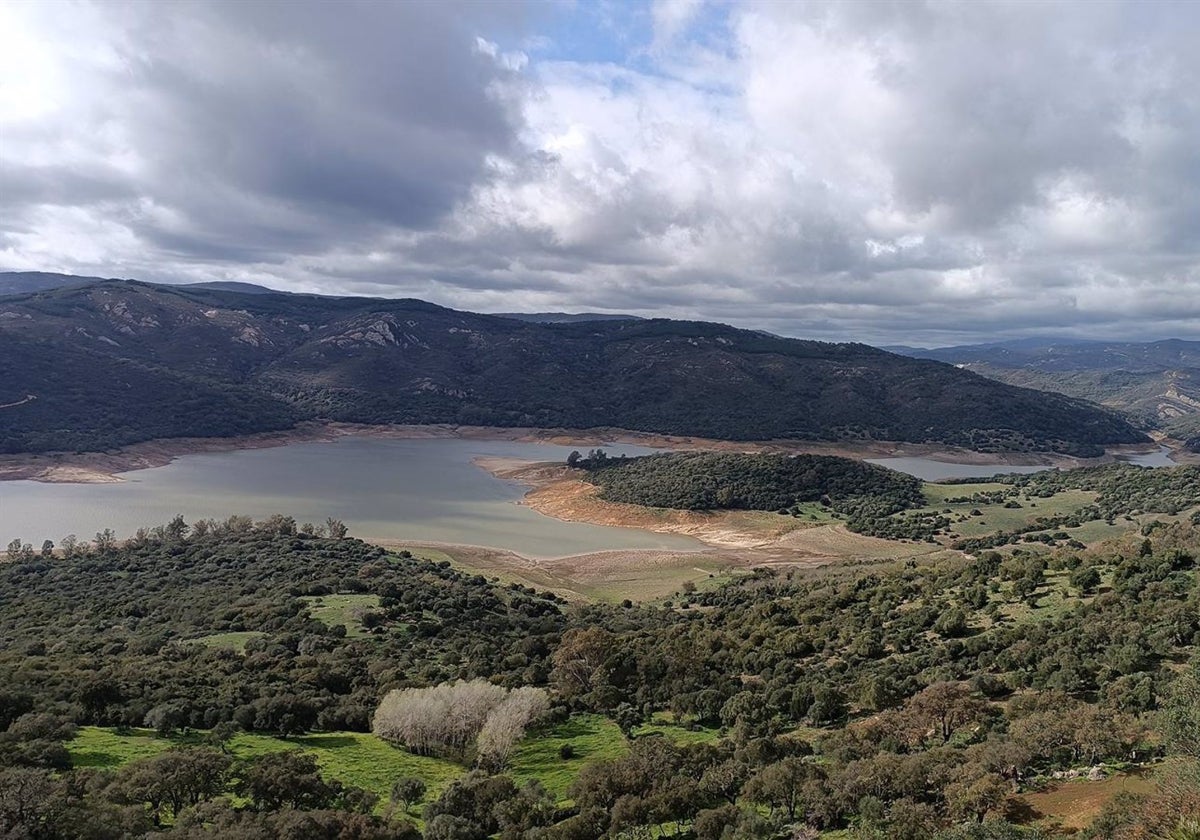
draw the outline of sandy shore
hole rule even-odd
[[[599,487],[577,478],[577,473],[561,464],[521,462],[513,459],[477,458],[475,463],[502,479],[521,481],[531,487],[520,502],[536,511],[560,520],[689,536],[721,553],[757,564],[788,562],[822,563],[837,560],[870,560],[885,556],[910,556],[937,550],[941,547],[908,545],[852,533],[839,523],[806,522],[767,511],[695,511],[649,508],[637,505],[607,501],[598,497]]]
[[[711,513],[652,509],[598,500],[595,486],[579,480],[564,464],[529,462],[506,458],[476,458],[475,463],[502,479],[521,481],[531,488],[520,502],[541,513],[563,520],[692,536],[702,544],[695,550],[622,549],[556,557],[532,557],[501,549],[469,545],[378,539],[367,541],[393,549],[408,549],[431,559],[447,559],[459,567],[487,576],[551,591],[571,600],[639,600],[670,596],[685,581],[726,580],[759,567],[819,569],[948,554],[943,546],[893,542],[855,534],[840,523],[806,523],[767,512],[727,511]]]
[[[300,442],[331,441],[347,435],[397,439],[442,439],[449,438],[547,443],[585,448],[621,443],[664,449],[827,454],[854,458],[921,457],[955,463],[1016,466],[1035,465],[1070,467],[1110,461],[1113,455],[1148,451],[1146,446],[1114,447],[1104,459],[1081,459],[1051,454],[992,454],[936,445],[880,442],[858,443],[832,443],[779,440],[754,442],[733,442],[694,437],[663,435],[610,428],[580,430],[562,429],[506,428],[449,425],[371,425],[308,422],[290,430],[224,438],[183,438],[149,441],[106,452],[25,454],[0,455],[0,480],[34,480],[46,482],[91,483],[118,481],[120,473],[166,465],[182,455],[282,446]]]

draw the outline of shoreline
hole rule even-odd
[[[700,551],[672,551],[656,553],[683,556],[700,554],[747,568],[772,565],[811,566],[879,559],[885,557],[902,559],[947,551],[942,545],[909,544],[852,533],[840,522],[803,522],[768,511],[692,511],[652,508],[600,499],[598,487],[573,476],[566,464],[523,461],[511,458],[477,457],[472,462],[499,479],[521,482],[530,488],[518,503],[557,520],[692,537],[705,547]],[[555,563],[601,554],[634,554],[636,550],[613,552],[601,552],[551,559]]]
[[[165,466],[180,457],[192,454],[220,453],[283,446],[295,443],[330,442],[350,436],[390,439],[453,439],[506,441],[592,447],[619,443],[663,449],[834,455],[855,458],[919,457],[954,463],[987,466],[1040,466],[1069,468],[1115,461],[1117,456],[1157,451],[1159,444],[1111,446],[1105,456],[1089,459],[1046,453],[983,453],[943,445],[896,442],[825,442],[778,440],[756,441],[725,441],[689,436],[668,435],[611,428],[583,429],[553,429],[489,427],[450,425],[374,425],[308,421],[288,430],[221,438],[179,438],[151,440],[104,452],[0,454],[0,481],[29,480],[50,483],[119,483],[122,473]],[[1178,463],[1192,463],[1193,457],[1172,447],[1172,457],[1183,456]]]

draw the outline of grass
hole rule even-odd
[[[1006,604],[1000,610],[1000,615],[1010,621],[1017,623],[1052,620],[1074,609],[1080,601],[1077,591],[1069,586],[1069,572],[1064,570],[1047,570],[1044,575],[1045,583],[1036,590],[1036,609],[1024,601],[1016,600]],[[1012,584],[1008,584],[1004,595],[1009,598],[1013,597],[1011,591]]]
[[[451,781],[466,772],[465,768],[443,759],[416,756],[367,733],[336,732],[284,738],[242,732],[229,741],[227,748],[236,759],[248,759],[274,752],[297,749],[314,754],[325,774],[344,783],[369,790],[380,796],[380,807],[386,804],[393,783],[399,778],[413,776],[421,778],[428,786],[427,799],[436,798]],[[158,738],[151,729],[135,729],[125,733],[98,727],[81,727],[76,737],[67,744],[74,767],[117,768],[132,761],[153,756],[172,747],[204,744],[206,733],[194,731],[165,738]]]
[[[939,511],[948,508],[952,511],[951,520],[955,519],[957,515],[967,515],[966,521],[952,523],[952,530],[957,537],[977,537],[1001,531],[1011,531],[1025,527],[1040,517],[1051,517],[1076,511],[1094,501],[1096,494],[1090,491],[1064,491],[1049,498],[1027,499],[1023,497],[1017,498],[1022,508],[1007,508],[1002,504],[987,505],[970,503],[936,504],[925,510]],[[977,508],[983,516],[969,516],[970,512]]]
[[[634,734],[637,738],[653,735],[661,736],[668,739],[674,743],[682,745],[704,743],[713,743],[720,739],[720,734],[718,730],[704,728],[692,729],[675,720],[674,715],[668,712],[655,713],[650,722],[634,730]]]
[[[297,749],[312,753],[327,776],[380,795],[380,808],[387,802],[393,782],[403,777],[419,777],[428,787],[427,800],[435,798],[455,779],[467,772],[467,768],[447,760],[414,755],[368,733],[332,732],[284,738],[254,733],[238,733],[225,745],[234,758],[243,760],[274,752]],[[518,783],[536,779],[558,800],[565,800],[569,789],[583,765],[589,761],[616,758],[627,752],[628,743],[614,722],[603,716],[584,714],[529,737],[516,748],[509,771]],[[207,744],[207,732],[193,730],[160,738],[151,729],[132,729],[120,733],[112,728],[80,727],[75,738],[67,744],[74,767],[115,769],[133,761],[153,756],[173,747]],[[691,731],[666,715],[656,715],[652,721],[635,732],[636,736],[660,735],[680,744],[713,741],[719,736],[714,730]],[[569,744],[574,754],[570,759],[561,758],[561,749]]]
[[[965,484],[947,484],[927,482],[923,484],[922,491],[931,506],[945,506],[945,501],[950,498],[969,496],[979,493],[990,493],[1002,491],[1008,489],[1008,485],[992,482]]]
[[[226,648],[234,650],[240,653],[244,652],[247,642],[265,635],[262,631],[236,631],[205,636],[189,640],[188,641],[212,648]]]
[[[518,783],[536,779],[558,800],[566,802],[569,788],[584,764],[590,761],[618,758],[628,749],[627,743],[619,728],[610,719],[597,715],[578,715],[562,724],[537,733],[518,746],[510,763],[510,771]],[[573,756],[565,760],[560,753],[567,745],[573,750]]]
[[[336,594],[320,596],[306,596],[301,599],[309,604],[310,615],[315,619],[331,627],[342,626],[346,628],[347,638],[360,638],[368,635],[360,620],[362,613],[379,605],[378,595],[366,594]]]
[[[575,582],[574,588],[590,600],[614,604],[626,599],[637,601],[650,601],[664,599],[681,592],[685,583],[690,582],[699,590],[714,589],[749,572],[744,569],[733,568],[702,555],[682,558],[677,564],[636,569],[632,568],[615,569],[597,579],[580,579]]]

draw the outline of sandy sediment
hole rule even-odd
[[[522,462],[514,459],[476,458],[475,463],[500,478],[519,481],[531,486],[521,503],[542,514],[563,520],[690,536],[702,542],[718,555],[740,565],[760,565],[778,563],[817,565],[829,562],[915,556],[941,550],[940,546],[906,544],[855,534],[839,523],[808,523],[772,512],[750,511],[691,511],[651,508],[599,499],[598,487],[578,478],[576,472],[562,464]],[[580,562],[578,558],[558,558],[562,561]],[[673,557],[689,552],[665,552]]]

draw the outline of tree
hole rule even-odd
[[[406,813],[416,804],[423,800],[427,791],[426,783],[422,779],[415,777],[402,777],[393,784],[391,791],[391,801],[402,805]]]
[[[970,687],[966,683],[956,682],[940,682],[929,686],[910,699],[904,706],[904,712],[912,722],[918,739],[931,728],[944,744],[960,726],[980,717],[987,709],[986,703],[973,697]]]
[[[599,627],[589,627],[585,629],[571,629],[564,634],[552,657],[553,667],[551,678],[561,695],[567,700],[589,694],[599,685],[607,681],[606,664],[614,646],[614,639],[611,633]]]
[[[634,705],[627,702],[621,702],[613,712],[613,717],[625,738],[632,738],[634,730],[643,722],[644,716],[641,710]]]
[[[1079,591],[1081,595],[1094,592],[1101,582],[1101,576],[1098,570],[1093,566],[1082,566],[1070,574],[1069,581],[1070,585]]]
[[[322,777],[314,755],[298,750],[289,750],[257,757],[242,767],[235,789],[239,794],[248,798],[257,810],[277,810],[284,807],[303,809],[324,809],[333,805],[341,791],[337,783],[327,783]]]
[[[1168,700],[1165,705],[1163,717],[1168,746],[1172,754],[1186,757],[1190,759],[1200,760],[1200,661],[1194,661],[1188,670],[1180,674],[1172,685]]]
[[[226,789],[231,758],[209,747],[189,747],[169,750],[158,755],[136,761],[122,768],[117,784],[127,802],[146,802],[157,824],[164,811],[170,817],[176,817],[182,809],[218,795]]]
[[[94,543],[96,551],[101,554],[106,554],[112,551],[116,545],[116,539],[115,534],[111,529],[107,528],[96,533]]]
[[[973,819],[981,823],[988,812],[998,807],[1008,796],[1012,789],[1010,784],[995,773],[986,773],[973,779],[968,778],[948,785],[945,790],[945,797],[952,816],[961,819]]]
[[[326,519],[326,530],[330,538],[340,540],[345,538],[348,534],[348,527],[341,520],[330,517]]]
[[[803,813],[805,803],[803,794],[808,782],[821,778],[825,775],[817,765],[799,758],[788,758],[761,769],[746,785],[745,794],[749,801],[770,807],[774,811],[779,810],[786,814],[788,821],[793,822]]]
[[[173,702],[158,705],[148,711],[144,719],[144,725],[154,729],[158,737],[167,737],[184,723],[186,719],[186,712],[181,704]]]
[[[813,701],[808,713],[813,723],[818,726],[833,724],[845,719],[847,712],[846,698],[840,690],[830,685],[823,685],[814,692]]]
[[[495,770],[505,765],[514,747],[523,737],[528,726],[547,712],[549,708],[549,700],[545,690],[529,687],[524,687],[512,690],[503,701],[488,714],[476,739],[477,751],[480,762]]]
[[[165,526],[164,531],[166,541],[174,543],[182,542],[185,538],[189,529],[181,514],[172,518],[169,523]]]

